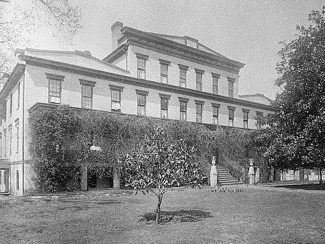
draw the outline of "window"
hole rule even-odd
[[[243,128],[246,128],[247,130],[248,126],[248,122],[249,114],[249,110],[245,109],[243,109]]]
[[[20,184],[19,179],[19,172],[20,171],[16,170],[16,190],[19,190],[19,182]]]
[[[216,74],[213,73],[212,76],[212,93],[214,94],[218,94],[218,81],[220,77],[220,75]]]
[[[183,98],[179,98],[180,104],[180,120],[182,120],[186,121],[187,119],[187,104],[189,100],[190,99]]]
[[[13,94],[10,94],[9,104],[9,108],[10,116],[12,115],[13,103],[13,99],[12,101],[13,97]]]
[[[19,121],[18,118],[15,122],[16,134],[16,152],[18,155],[19,151],[20,136],[19,132],[20,134],[19,127]]]
[[[0,158],[2,158],[3,154],[2,152],[3,148],[3,143],[2,136],[2,132],[0,132]]]
[[[219,110],[220,104],[218,104],[212,103],[213,111],[213,124],[214,124],[218,125],[219,121],[218,119],[219,115]]]
[[[202,101],[195,101],[196,107],[196,122],[198,123],[202,123],[202,119],[203,107],[204,102]]]
[[[62,82],[64,78],[64,76],[52,74],[46,73],[47,78],[49,81],[49,102],[52,103],[61,103],[61,102]]]
[[[4,138],[4,142],[3,153],[4,158],[6,158],[7,154],[6,156],[7,144],[7,133],[6,129],[4,129],[3,134]]]
[[[204,72],[203,70],[195,69],[196,73],[196,90],[201,91],[202,91],[202,80]]]
[[[261,129],[262,128],[261,117],[263,116],[263,112],[261,112],[257,111],[256,114],[256,127],[257,129]]]
[[[95,86],[96,82],[92,81],[85,80],[81,79],[78,80],[80,80],[81,88],[81,107],[84,108],[88,109],[92,109],[93,105],[93,87]]]
[[[170,97],[170,95],[159,94],[161,101],[161,118],[168,118],[168,105]]]
[[[19,109],[20,105],[20,83],[18,83],[17,92],[17,111]]]
[[[170,64],[170,62],[169,61],[161,60],[160,58],[159,62],[160,60],[160,65],[161,69],[160,74],[160,82],[163,83],[168,84],[168,67]]]
[[[230,106],[228,106],[229,114],[229,126],[234,126],[234,116],[235,108]]]
[[[136,52],[137,62],[137,78],[144,79],[146,79],[146,62],[148,58],[148,56],[146,55],[141,54],[137,53]]]
[[[12,155],[12,125],[9,125],[8,129],[9,137],[9,143],[8,141],[9,145],[9,155]]]
[[[120,86],[110,85],[111,93],[111,111],[120,112],[121,112],[121,92],[123,91],[123,87]]]
[[[179,64],[180,72],[180,87],[187,87],[186,77],[186,73],[188,69],[188,66],[180,65]]]
[[[145,91],[136,90],[137,96],[137,115],[146,115],[146,98],[148,94],[148,93],[149,92]]]
[[[233,98],[234,96],[234,85],[235,79],[231,78],[228,77],[228,96]]]

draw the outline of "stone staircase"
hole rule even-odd
[[[243,183],[238,180],[232,175],[231,174],[226,168],[220,165],[216,165],[217,170],[218,174],[218,183],[222,186],[232,185],[243,184]]]

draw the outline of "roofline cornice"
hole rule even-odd
[[[221,102],[239,105],[244,106],[251,107],[264,110],[275,111],[275,109],[269,105],[261,104],[249,101],[237,99],[205,92],[190,89],[148,80],[140,79],[133,77],[92,69],[60,62],[44,59],[23,55],[19,57],[28,64],[44,67],[82,75],[96,78],[105,79],[112,81],[151,89],[155,89],[161,92],[175,93],[179,95],[183,95],[190,96],[194,98],[208,99],[212,102]]]
[[[184,52],[184,54],[188,53],[193,56],[194,55],[209,59],[225,64],[234,68],[239,70],[244,67],[243,63],[210,53],[187,46],[184,45],[164,38],[153,35],[149,33],[143,32],[126,26],[121,29],[123,35],[127,36],[128,40],[130,40],[132,36],[133,37],[137,37],[137,38],[149,40],[158,44],[169,47],[170,48],[168,49],[173,48],[182,52]]]
[[[113,62],[124,54],[125,54],[128,48],[128,45],[127,44],[123,44],[120,46],[107,56],[102,60],[109,63]]]
[[[4,85],[0,93],[0,103],[2,103],[5,99],[7,94],[9,94],[12,89],[23,75],[25,70],[25,65],[20,63],[16,65],[11,74]]]

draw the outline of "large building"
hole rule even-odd
[[[28,131],[28,119],[30,111],[52,104],[66,104],[73,107],[176,120],[185,120],[190,122],[238,127],[248,129],[257,129],[256,116],[272,112],[268,99],[260,94],[248,96],[239,96],[238,86],[240,70],[244,67],[243,63],[229,59],[207,47],[194,38],[186,36],[181,37],[144,32],[125,26],[117,21],[112,27],[112,42],[113,52],[101,60],[92,56],[90,52],[72,51],[57,51],[28,49],[16,51],[18,62],[0,93],[1,114],[0,139],[0,193],[4,194],[23,195],[33,188],[32,158],[28,150],[30,141]]]

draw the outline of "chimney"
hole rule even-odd
[[[120,39],[122,35],[121,33],[121,30],[123,26],[123,23],[122,23],[118,21],[117,21],[111,26],[112,38],[112,51],[111,49],[112,53],[119,45],[118,44],[119,37]]]

